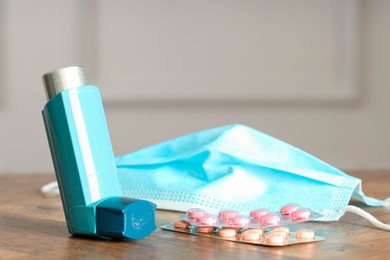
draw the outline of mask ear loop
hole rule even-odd
[[[46,197],[53,197],[58,195],[59,193],[58,183],[55,181],[53,181],[41,187],[41,193]]]
[[[346,212],[350,212],[358,215],[366,219],[372,224],[377,227],[383,230],[390,231],[390,224],[385,224],[381,222],[373,216],[367,212],[360,208],[355,206],[349,205],[347,205],[339,210],[339,212],[345,213]]]

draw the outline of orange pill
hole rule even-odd
[[[221,237],[235,237],[237,233],[238,232],[234,229],[230,228],[223,228],[218,231],[218,235]]]
[[[254,232],[256,232],[260,234],[261,237],[264,233],[264,228],[249,228],[251,229],[247,229],[247,231]]]
[[[277,245],[284,244],[285,242],[285,236],[280,232],[274,232],[276,233],[271,233],[266,236],[265,240],[267,244],[273,245]]]
[[[313,230],[307,229],[303,229],[296,231],[296,232],[295,236],[297,240],[310,240],[314,239],[315,235]]]
[[[235,227],[227,226],[228,227],[224,227],[227,228],[232,229],[236,231],[236,233],[240,233],[242,230],[243,229],[239,227]]]
[[[288,227],[284,226],[277,226],[279,227],[275,227],[271,229],[270,233],[277,232],[281,232],[286,234],[286,237],[288,237],[290,233],[290,231]]]
[[[259,234],[259,232],[248,230],[244,231],[241,235],[241,239],[244,240],[251,241],[260,240],[261,238],[261,234]]]
[[[213,232],[214,228],[215,227],[209,226],[199,226],[198,228],[197,226],[197,231],[200,233],[209,233]]]
[[[272,231],[272,230],[267,234],[269,235],[273,235],[282,236],[286,241],[289,237],[290,236],[286,233],[282,231]]]
[[[190,225],[191,224],[186,221],[182,220],[179,220],[175,222],[174,225],[175,228],[182,228],[184,229],[189,227]]]

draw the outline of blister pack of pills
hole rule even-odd
[[[191,226],[199,227],[203,226],[240,228],[256,228],[291,225],[320,218],[323,216],[306,208],[302,208],[296,204],[290,204],[283,207],[277,212],[271,212],[266,209],[257,209],[247,213],[238,212],[233,210],[223,210],[218,212],[218,214],[212,214],[206,210],[197,208],[195,209],[189,209],[186,214],[181,217],[181,219],[186,221],[191,224]]]
[[[218,214],[212,214],[208,211],[203,209],[189,209],[185,215],[181,216],[181,220],[176,221],[172,226],[171,224],[161,226],[162,229],[194,235],[214,238],[244,243],[269,246],[282,246],[303,243],[314,242],[324,240],[324,238],[315,235],[313,230],[303,229],[293,232],[286,226],[320,218],[322,215],[308,209],[302,208],[296,204],[290,204],[283,207],[277,212],[271,212],[266,209],[257,209],[247,213],[238,212],[233,210],[223,210],[218,212]]]
[[[173,225],[169,224],[161,226],[162,229],[177,232],[198,236],[213,238],[235,242],[266,246],[283,246],[313,242],[325,240],[325,237],[317,236],[313,230],[309,229],[301,229],[291,233],[289,228],[285,226],[281,226],[270,228],[237,228],[225,227],[221,228],[206,226],[197,226],[199,227],[191,226],[186,220],[178,220]]]

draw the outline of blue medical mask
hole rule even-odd
[[[251,128],[241,125],[230,125],[187,135],[171,140],[116,158],[119,179],[123,190],[124,196],[148,200],[156,203],[158,208],[172,210],[185,211],[189,208],[199,207],[214,211],[222,209],[230,209],[247,212],[260,208],[266,208],[275,211],[286,204],[297,203],[302,207],[308,208],[324,215],[323,221],[338,220],[350,206],[345,207],[353,197],[371,206],[381,206],[389,204],[389,199],[385,202],[364,196],[361,186],[361,180],[348,175],[305,152],[288,144]]]

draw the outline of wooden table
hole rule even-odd
[[[318,235],[326,237],[326,241],[283,247],[266,247],[192,236],[158,229],[150,236],[144,239],[136,241],[117,241],[111,242],[88,238],[82,238],[69,235],[67,230],[59,197],[45,198],[40,193],[40,186],[54,180],[54,175],[0,175],[0,259],[35,258],[39,259],[78,258],[99,259],[120,258],[143,259],[257,259],[262,257],[277,258],[363,259],[390,259],[390,232],[383,231],[375,228],[364,219],[356,215],[348,213],[338,222],[326,223],[316,223],[312,222],[298,225],[294,228],[300,228],[304,227],[314,229]],[[363,189],[370,196],[382,199],[390,196],[390,171],[352,172],[350,174],[363,179]],[[378,207],[368,207],[357,201],[351,203],[362,207],[385,223],[390,223],[390,208]],[[180,212],[157,211],[157,225],[171,223],[178,219]]]

